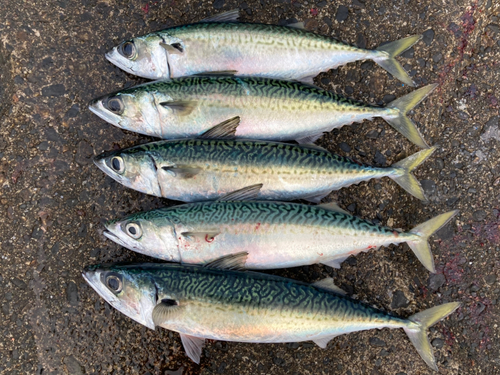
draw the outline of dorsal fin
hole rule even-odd
[[[238,8],[232,10],[215,15],[205,18],[198,22],[204,23],[217,22],[237,22],[239,17],[240,17],[240,11]]]
[[[227,70],[221,71],[223,70],[219,71],[207,71],[191,75],[191,76],[200,77],[232,77],[236,75],[238,71],[234,70]]]
[[[240,123],[240,118],[241,117],[237,116],[220,123],[200,135],[199,138],[208,139],[220,139],[235,138],[236,130]]]
[[[313,143],[322,136],[323,136],[324,132],[321,132],[321,133],[305,137],[296,139],[296,141],[300,144],[309,144]]]
[[[190,114],[194,109],[195,108],[197,103],[195,101],[185,100],[178,100],[180,101],[175,101],[163,102],[159,103],[162,107],[171,109],[176,114],[181,116],[185,116]]]
[[[302,21],[297,21],[299,22],[292,23],[285,25],[288,27],[300,29],[305,29],[305,23]]]
[[[225,201],[235,201],[252,200],[256,199],[263,185],[264,184],[256,184],[232,192],[225,195],[216,200],[221,202]]]
[[[327,291],[333,292],[337,294],[344,295],[346,295],[346,292],[334,284],[333,279],[334,278],[328,277],[326,278],[318,281],[312,284],[311,285],[317,288],[323,289]]]
[[[336,202],[329,202],[327,203],[319,204],[318,207],[320,207],[324,209],[341,213],[349,215],[352,215],[340,207],[338,205]]]
[[[312,149],[320,151],[329,152],[329,151],[322,147],[313,143],[309,143],[311,144],[302,144],[299,146]]]
[[[204,265],[205,268],[210,268],[226,270],[240,270],[245,269],[245,264],[248,257],[248,252],[241,252],[233,254],[227,255],[212,261]]]

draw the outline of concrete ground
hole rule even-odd
[[[425,220],[450,209],[460,209],[457,219],[431,239],[438,272],[432,276],[423,268],[406,245],[385,248],[348,259],[339,271],[320,265],[273,272],[310,283],[329,275],[354,297],[404,317],[447,301],[462,301],[462,308],[429,331],[441,374],[500,374],[498,282],[500,259],[500,140],[499,117],[500,83],[500,4],[494,0],[461,1],[374,0],[326,1],[262,0],[168,1],[87,0],[77,1],[3,0],[0,9],[0,245],[1,251],[0,274],[0,373],[5,374],[324,374],[431,374],[402,330],[369,331],[336,337],[324,351],[309,342],[273,345],[208,342],[199,366],[185,356],[178,334],[159,329],[151,331],[109,307],[80,277],[84,265],[114,261],[144,261],[148,259],[107,241],[102,234],[104,220],[173,203],[131,191],[109,179],[92,164],[91,157],[103,151],[144,143],[153,139],[116,129],[87,111],[87,102],[98,95],[143,82],[108,63],[103,54],[123,39],[167,27],[195,21],[219,12],[241,7],[244,21],[281,24],[304,20],[308,29],[366,48],[421,32],[424,39],[399,59],[420,86],[437,81],[439,88],[411,114],[427,141],[439,149],[416,173],[431,200],[427,204],[414,199],[387,178],[347,188],[329,196],[356,215],[398,228],[408,229]],[[380,119],[343,128],[324,136],[318,143],[331,151],[370,164],[387,166],[418,150]],[[314,80],[323,87],[372,104],[383,104],[411,91],[371,62],[349,64]]]

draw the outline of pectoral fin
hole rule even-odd
[[[199,136],[199,138],[210,139],[220,139],[235,138],[236,130],[240,123],[240,117],[236,116],[221,123],[213,127],[205,132]]]
[[[180,101],[175,101],[163,102],[159,104],[164,108],[168,108],[175,112],[177,115],[184,116],[188,115],[194,110],[196,106],[196,102],[192,101],[182,100],[178,100]]]
[[[208,231],[196,232],[192,232],[186,231],[188,232],[182,232],[181,235],[186,239],[190,240],[207,241],[205,242],[210,243],[215,240],[216,236],[220,234],[220,232],[216,231]]]
[[[174,177],[176,177],[182,179],[187,179],[192,178],[202,171],[201,170],[201,169],[197,167],[185,166],[180,165],[178,166],[165,166],[161,167],[162,170],[168,173]]]
[[[181,333],[180,335],[182,343],[188,357],[192,359],[196,363],[199,365],[203,346],[204,348],[205,339],[184,334]]]
[[[339,287],[335,285],[332,278],[328,277],[326,278],[318,281],[312,284],[311,285],[317,288],[318,288],[331,292],[342,295],[346,295],[346,292]]]
[[[169,299],[164,299],[158,304],[154,308],[152,314],[152,319],[155,326],[159,326],[173,318],[177,315],[182,312],[183,307],[179,305],[177,301]]]
[[[217,259],[208,263],[203,266],[209,268],[221,269],[228,270],[241,270],[245,269],[245,264],[248,257],[248,252],[241,252],[239,253],[231,254]]]
[[[178,55],[182,55],[184,50],[183,49],[182,45],[179,43],[175,43],[171,45],[166,43],[160,42],[160,46],[164,48],[167,52],[169,55],[176,54]]]
[[[264,184],[256,184],[231,192],[221,197],[216,201],[236,201],[251,200],[256,199],[263,185]]]

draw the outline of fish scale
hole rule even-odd
[[[172,56],[170,68],[170,77],[188,76],[203,71],[224,70],[224,60],[230,58],[243,59],[235,64],[240,66],[240,71],[249,75],[252,70],[265,76],[290,79],[317,74],[320,71],[331,69],[337,66],[333,52],[356,53],[360,55],[365,55],[369,52],[343,43],[337,40],[301,29],[273,25],[242,23],[198,23],[171,28],[158,33],[164,41],[181,40],[187,46],[185,56]],[[245,47],[245,56],[253,56],[258,59],[266,58],[266,70],[261,70],[258,66],[252,67],[251,59],[246,63],[239,52],[239,48],[226,54],[220,52],[219,57],[220,62],[209,57],[213,55],[211,43],[215,44],[222,52],[225,48],[230,49],[235,46]],[[290,58],[288,62],[290,66],[284,74],[281,61],[271,59],[281,51],[286,56]],[[309,56],[304,56],[291,52],[298,49],[309,51]],[[307,68],[302,60],[308,58],[314,62]],[[294,56],[295,60],[290,59]]]
[[[235,202],[212,202],[181,205],[128,216],[125,220],[113,221],[106,225],[112,234],[130,222],[141,226],[145,245],[151,233],[169,237],[169,241],[156,241],[152,246],[151,252],[144,252],[149,255],[159,253],[163,254],[163,259],[179,261],[192,264],[201,263],[238,251],[248,251],[249,255],[246,264],[248,268],[259,269],[292,267],[306,264],[323,263],[329,265],[337,264],[340,258],[383,245],[421,239],[418,235],[411,233],[399,233],[389,228],[378,226],[367,221],[341,212],[337,212],[321,206],[313,206],[284,202]]]
[[[205,267],[170,264],[153,264],[94,266],[87,267],[83,274],[86,281],[107,301],[114,307],[131,318],[153,329],[158,326],[179,332],[187,354],[195,362],[199,363],[205,339],[259,343],[297,342],[311,340],[324,348],[331,339],[341,334],[377,328],[403,328],[427,364],[437,370],[436,364],[427,336],[427,329],[438,321],[445,318],[459,307],[459,303],[449,303],[429,309],[405,319],[393,316],[372,307],[339,294],[331,279],[325,279],[311,285],[271,275],[227,270],[227,266],[238,259],[244,261],[245,254],[221,259]]]
[[[334,205],[329,204],[316,206],[287,202],[263,201],[235,201],[222,199],[218,201],[193,203],[133,214],[126,217],[108,222],[104,234],[110,239],[132,250],[161,259],[192,264],[202,264],[237,252],[248,252],[245,267],[252,269],[267,269],[291,267],[320,263],[339,268],[341,262],[351,255],[392,244],[407,243],[424,266],[435,273],[433,257],[427,241],[433,233],[448,222],[458,212],[452,211],[438,216],[406,232],[399,232],[387,227],[376,225],[368,221],[351,215]],[[127,231],[131,226],[135,228],[131,234]]]
[[[381,117],[410,140],[423,148],[429,148],[413,122],[406,116],[406,112],[422,101],[436,86],[429,85],[400,98],[382,108],[361,103],[313,86],[294,81],[282,81],[263,77],[204,76],[179,78],[168,81],[160,81],[144,84],[95,99],[88,108],[107,121],[124,129],[167,139],[184,138],[199,136],[216,125],[236,116],[240,116],[240,123],[234,135],[238,138],[285,141],[296,140],[300,143],[310,143],[324,133],[345,125]],[[109,101],[115,102],[116,111],[108,106]]]
[[[138,146],[124,150],[105,154],[96,158],[95,163],[113,178],[139,191],[182,201],[199,201],[218,198],[222,194],[255,184],[264,184],[258,196],[265,199],[289,200],[326,195],[333,190],[373,178],[389,177],[396,179],[408,172],[404,167],[380,168],[361,165],[341,156],[332,154],[325,150],[289,144],[251,140],[215,140],[193,139],[192,140],[160,141]],[[196,171],[196,175],[186,178],[175,176],[162,169],[181,165]],[[151,159],[155,160],[151,170],[154,180],[149,179],[141,184],[128,171],[145,171],[151,163]],[[122,158],[126,170],[120,174],[113,173],[111,160],[116,157]],[[433,152],[425,150],[422,161]],[[421,190],[417,181],[417,191]]]

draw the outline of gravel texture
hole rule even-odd
[[[388,179],[374,180],[333,193],[328,198],[361,217],[406,230],[449,209],[460,209],[457,219],[430,239],[438,273],[430,276],[406,245],[392,246],[349,258],[339,270],[319,265],[271,272],[311,283],[329,275],[353,297],[404,317],[443,302],[462,301],[461,309],[431,329],[429,335],[441,374],[498,374],[500,370],[499,336],[500,194],[499,64],[500,59],[499,2],[490,0],[438,2],[352,0],[348,2],[271,0],[159,1],[96,0],[68,1],[11,0],[0,6],[0,221],[1,264],[0,269],[0,373],[5,374],[366,374],[431,374],[402,330],[367,331],[336,337],[324,351],[310,342],[266,345],[208,342],[198,366],[185,357],[178,334],[161,329],[152,332],[111,308],[81,278],[82,267],[91,263],[150,260],[105,240],[102,221],[137,211],[173,204],[167,201],[137,193],[114,182],[93,166],[91,157],[103,151],[148,142],[150,138],[119,130],[97,118],[86,109],[88,101],[99,95],[143,82],[108,63],[103,54],[125,38],[196,20],[240,6],[245,21],[280,24],[304,21],[307,29],[369,48],[421,32],[425,38],[399,59],[420,86],[437,81],[439,88],[410,114],[429,143],[437,146],[437,152],[415,172],[429,197],[428,203],[416,200]],[[419,150],[381,119],[335,130],[317,141],[324,148],[367,164],[390,165]],[[412,91],[373,63],[357,62],[323,74],[314,80],[318,85],[368,103],[382,105]]]

